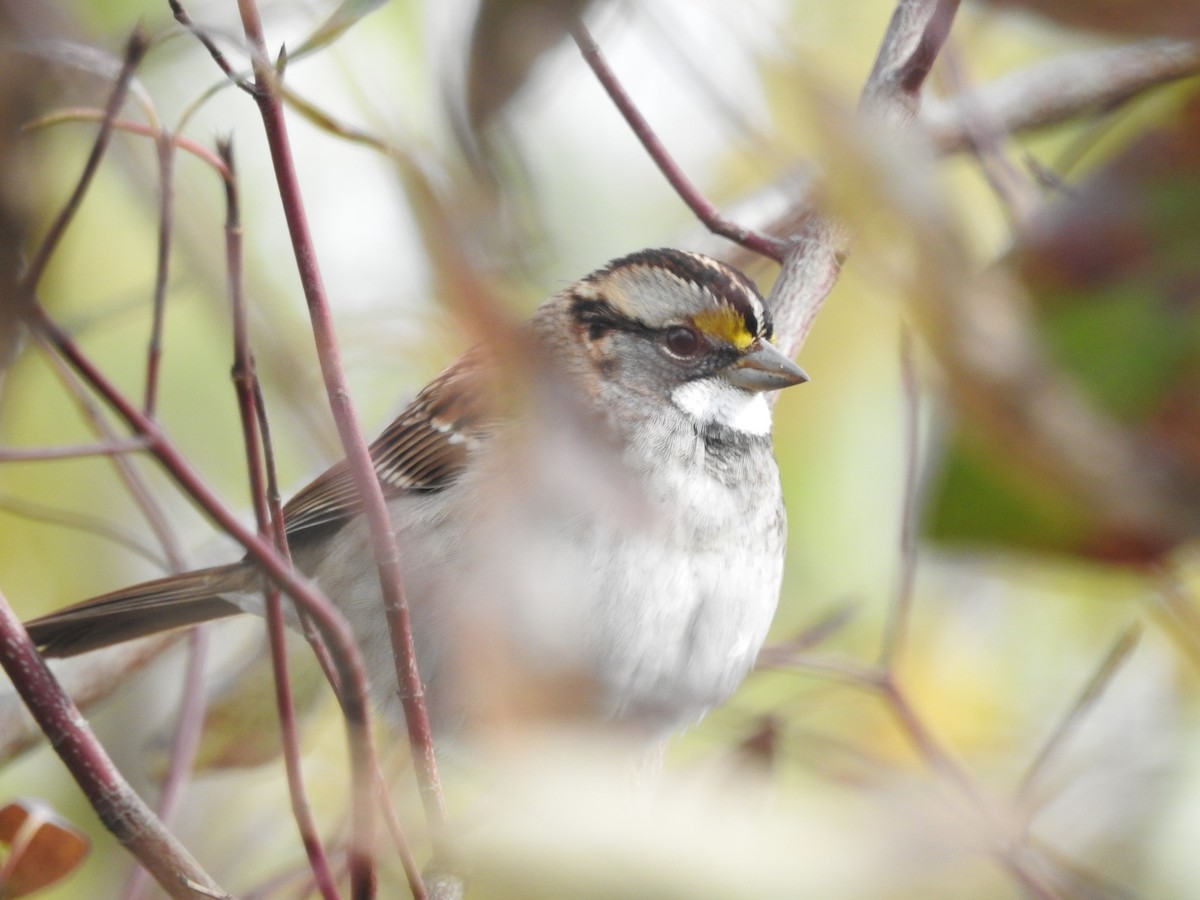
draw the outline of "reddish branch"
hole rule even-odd
[[[261,427],[266,421],[249,341],[242,274],[242,231],[237,183],[231,144],[223,141],[217,149],[230,175],[225,181],[226,207],[225,233],[228,289],[233,327],[234,362],[232,372],[244,439],[249,483],[258,532],[266,540],[272,540],[281,557],[290,559],[286,536],[282,528],[272,527],[280,520],[270,512],[267,487],[275,481],[273,454],[269,452]],[[317,888],[326,900],[337,900],[339,895],[324,847],[308,800],[301,769],[300,742],[288,668],[282,601],[278,587],[266,586],[264,601],[277,710],[280,723],[282,751],[293,813]]]
[[[124,67],[106,107],[106,112],[84,170],[72,194],[51,225],[20,282],[19,295],[31,325],[121,417],[134,433],[146,439],[151,451],[179,485],[230,535],[240,542],[274,582],[288,592],[318,622],[329,645],[337,667],[350,744],[357,834],[369,833],[372,781],[376,760],[369,724],[366,675],[349,627],[327,600],[295,575],[272,546],[241,525],[163,434],[157,424],[118,390],[36,302],[36,287],[92,180],[112,134],[114,119],[124,100],[130,79],[147,45],[139,31],[130,40]],[[25,669],[19,666],[11,675],[55,746],[74,738],[53,728],[61,721],[44,705],[54,703],[57,695],[21,683]],[[170,848],[172,840],[154,816],[140,805],[125,804],[137,823],[130,828],[123,822],[117,836],[127,840],[130,832],[155,835],[154,846]],[[373,869],[368,854],[359,854],[351,869],[361,897],[369,894],[373,884]],[[31,654],[35,652],[22,629],[15,634],[4,634],[6,668],[11,661],[12,646]],[[146,840],[126,844],[157,878],[163,872],[163,860],[144,858]],[[94,803],[108,803],[112,799],[93,789],[87,794]],[[97,807],[103,821],[109,822],[109,809]],[[178,882],[163,885],[169,892],[178,890]],[[88,752],[102,754],[98,746]],[[85,743],[91,734],[81,733]]]
[[[710,231],[778,262],[782,262],[786,246],[782,240],[746,228],[724,217],[720,211],[695,185],[682,171],[608,65],[591,35],[581,23],[572,28],[572,36],[588,64],[615,105],[648,154],[680,197]]]
[[[6,599],[0,594],[0,662],[39,725],[108,830],[141,862],[171,897],[192,900],[199,897],[216,898],[228,897],[163,825],[119,773],[69,696],[65,693],[36,649]]]
[[[375,756],[369,724],[367,680],[358,650],[347,622],[321,593],[296,575],[270,544],[245,527],[221,502],[169,440],[163,435],[157,423],[149,419],[108,381],[92,362],[39,306],[33,305],[31,323],[109,404],[134,432],[144,435],[150,443],[151,451],[179,486],[226,532],[241,544],[269,578],[297,602],[318,624],[329,646],[338,672],[342,702],[347,724],[353,779],[365,778],[368,790],[355,792],[355,819],[370,818],[370,788]]]
[[[120,840],[173,897],[197,897],[195,887],[211,896],[225,896],[217,884],[205,873],[122,778],[87,725],[32,644],[7,602],[0,596],[0,665],[4,666],[14,686],[95,809],[102,822]],[[19,303],[35,322],[45,319],[35,300],[36,287],[94,177],[112,133],[112,121],[123,104],[132,76],[149,45],[139,29],[130,36],[121,70],[106,107],[106,113],[80,179],[64,207],[55,218],[18,285]]]
[[[321,371],[347,464],[353,477],[371,538],[392,644],[401,699],[426,815],[435,834],[443,834],[445,809],[421,679],[418,672],[409,609],[403,586],[400,554],[383,494],[353,405],[341,361],[331,313],[307,219],[291,149],[276,74],[268,60],[262,23],[255,0],[239,0],[243,29],[251,49],[255,83],[254,96],[261,115],[304,294],[307,302]],[[373,817],[362,815],[352,822],[351,869],[356,895],[368,889],[362,873],[372,853]],[[355,781],[362,810],[371,800],[370,784],[364,779]]]

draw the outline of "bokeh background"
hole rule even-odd
[[[1200,179],[1196,82],[1186,78],[1082,111],[1052,126],[1009,137],[981,112],[972,132],[977,150],[941,155],[923,141],[948,96],[1045,62],[1117,48],[1200,35],[1193,4],[965,3],[910,139],[859,127],[853,110],[893,8],[886,1],[394,2],[345,5],[353,26],[287,65],[295,155],[358,409],[372,432],[474,337],[467,285],[481,283],[515,315],[610,258],[647,245],[714,246],[648,159],[593,79],[563,28],[582,9],[614,68],[684,171],[734,217],[797,203],[794,182],[818,169],[823,199],[853,235],[845,268],[800,357],[813,382],[780,398],[775,438],[791,520],[787,576],[767,663],[732,702],[671,745],[657,805],[631,820],[564,758],[514,771],[502,798],[468,801],[474,886],[480,897],[1191,897],[1200,891],[1200,737],[1194,486],[1200,469]],[[96,127],[67,112],[102,107],[125,37],[137,22],[156,38],[125,116],[177,130],[203,145],[232,136],[242,185],[253,337],[285,485],[297,486],[338,456],[285,230],[254,105],[222,80],[202,46],[172,26],[168,5],[150,1],[2,3],[3,263],[14,271],[76,182]],[[164,556],[108,460],[82,459],[0,464],[0,589],[25,618],[163,571]],[[235,509],[248,506],[230,365],[220,179],[188,153],[179,153],[159,415],[171,437]],[[136,397],[142,391],[158,225],[158,178],[152,141],[119,134],[42,287],[41,300],[115,381]],[[268,700],[224,694],[175,830],[219,881],[240,895],[303,865],[278,762],[266,761],[276,727]],[[95,440],[53,365],[7,318],[0,335],[0,443],[10,448]],[[182,667],[177,653],[150,666],[95,712],[96,727],[133,783],[153,797]],[[45,747],[0,772],[0,797],[41,796],[96,842],[83,870],[46,897],[118,896],[130,865]],[[305,761],[321,821],[336,834],[346,781],[336,710],[314,686]],[[233,552],[149,464],[143,470],[193,564]],[[334,3],[264,3],[269,44],[295,51],[333,10]],[[197,0],[187,8],[241,62],[234,0]],[[1068,85],[1064,77],[1023,99],[1031,107]],[[737,256],[770,289],[775,268]],[[384,871],[389,896],[404,891],[396,864]],[[900,640],[898,597],[912,604]]]

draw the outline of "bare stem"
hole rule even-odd
[[[891,670],[901,657],[906,641],[911,615],[917,564],[916,531],[920,443],[920,395],[916,377],[911,334],[904,325],[901,335],[900,358],[902,378],[905,444],[904,452],[903,495],[900,528],[899,569],[885,629],[881,662],[885,669]]]
[[[159,166],[159,223],[156,268],[153,297],[153,312],[150,336],[148,340],[144,408],[147,416],[154,417],[155,413],[161,356],[167,286],[169,277],[170,253],[173,219],[174,193],[174,170],[175,148],[170,134],[165,129],[156,134],[155,141]]]
[[[1135,623],[1122,631],[1065,715],[1061,718],[1021,778],[1016,794],[1019,799],[1029,799],[1039,778],[1046,769],[1049,762],[1061,749],[1066,740],[1088,712],[1094,707],[1115,676],[1137,647],[1141,633],[1141,626]]]
[[[144,438],[134,437],[100,441],[91,443],[39,448],[0,448],[0,463],[56,461],[57,460],[83,458],[95,456],[114,456],[147,449],[148,443]]]
[[[179,705],[179,710],[167,770],[155,811],[165,826],[171,826],[183,797],[183,790],[193,770],[202,735],[207,698],[204,678],[209,646],[209,629],[203,625],[191,630],[188,636],[188,658]],[[126,900],[135,900],[143,895],[148,885],[148,870],[139,864],[133,870],[122,893]]]
[[[950,153],[970,149],[972,138],[972,121],[982,117],[1001,133],[1010,134],[1061,123],[1086,113],[1110,110],[1148,89],[1200,73],[1200,41],[1158,38],[1116,47],[1088,51],[1055,58],[1006,75],[982,86],[957,92],[951,99],[931,102],[922,112],[921,125],[940,151]]]
[[[242,273],[242,231],[236,173],[231,143],[222,142],[217,150],[231,176],[225,180],[226,200],[226,253],[228,286],[233,324],[234,363],[232,372],[244,438],[250,488],[259,535],[273,540],[280,556],[289,558],[286,535],[282,528],[274,528],[268,497],[269,487],[275,481],[274,460],[260,429],[266,421],[249,341]],[[325,900],[337,900],[339,895],[324,847],[308,801],[301,768],[300,742],[288,668],[282,600],[278,588],[269,585],[265,592],[265,610],[284,763],[293,813],[316,885]]]
[[[348,466],[361,501],[377,565],[402,702],[420,790],[432,832],[440,836],[444,832],[445,806],[435,758],[433,740],[415,653],[409,607],[404,590],[400,554],[380,484],[351,399],[341,360],[330,307],[307,220],[274,69],[269,65],[261,20],[255,0],[238,0],[244,31],[251,49],[255,78],[255,99],[261,115],[310,318],[325,387]],[[350,869],[356,897],[367,889],[366,880],[372,871],[373,817],[360,814],[351,823]],[[360,770],[355,783],[362,810],[369,808],[372,787],[366,770]]]
[[[585,60],[648,154],[680,197],[709,230],[777,262],[782,262],[786,246],[784,241],[741,226],[725,218],[684,173],[672,157],[609,66],[591,35],[581,22],[572,29],[572,35]]]
[[[194,900],[199,897],[224,898],[230,896],[205,872],[122,777],[80,713],[38,653],[5,597],[0,593],[0,663],[55,750],[95,810],[105,827],[140,861],[170,897]]]
[[[130,82],[149,45],[145,34],[139,28],[134,30],[127,42],[122,67],[108,101],[99,130],[81,175],[72,193],[48,229],[20,280],[17,295],[23,298],[32,298],[49,261],[78,210],[105,153],[114,128],[113,123],[125,100]]]
[[[253,96],[254,92],[254,87],[249,81],[236,71],[206,32],[196,24],[179,0],[168,0],[168,4],[176,21],[190,32],[202,44],[221,71],[240,89]]]

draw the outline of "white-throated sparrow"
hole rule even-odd
[[[537,365],[523,390],[505,390],[507,369],[484,347],[467,352],[429,384],[371,446],[402,550],[418,658],[435,726],[444,729],[471,709],[460,678],[478,649],[493,640],[504,657],[544,677],[582,686],[587,709],[662,732],[690,722],[729,696],[752,666],[774,614],[781,583],[786,526],[765,393],[806,381],[804,372],[771,345],[771,317],[754,285],[737,270],[700,255],[662,248],[623,256],[544,302],[521,335]],[[340,462],[303,489],[285,507],[288,537],[297,567],[315,581],[348,617],[377,690],[394,684],[393,664],[369,542],[348,471]],[[261,607],[260,575],[251,563],[239,562],[129,587],[33,621],[27,630],[48,656],[70,655],[132,638]]]

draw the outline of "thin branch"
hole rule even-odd
[[[1176,572],[1161,566],[1155,573],[1156,590],[1150,593],[1147,598],[1150,611],[1155,615],[1170,637],[1189,660],[1195,668],[1200,669],[1200,612],[1197,608],[1194,594]]]
[[[806,220],[798,234],[792,237],[779,274],[768,298],[775,321],[775,343],[787,355],[796,356],[807,339],[825,300],[839,277],[847,243],[846,231],[841,225],[825,215],[814,213]],[[778,394],[770,398],[773,403]]]
[[[878,669],[855,661],[827,656],[818,656],[802,652],[793,651],[784,646],[766,651],[759,658],[757,668],[764,670],[783,668],[793,669],[824,678],[863,687],[876,688],[885,679],[885,673]]]
[[[895,8],[873,67],[860,98],[860,109],[894,126],[906,127],[917,112],[924,83],[951,29],[960,0],[900,0]]]
[[[104,518],[5,495],[0,493],[0,509],[15,516],[97,536],[124,548],[162,570],[169,568],[169,562],[131,532],[118,526]]]
[[[316,618],[329,642],[337,665],[352,761],[352,774],[359,785],[367,785],[355,792],[356,809],[370,808],[369,795],[375,755],[369,724],[366,678],[359,652],[345,619],[311,585],[298,579],[270,545],[245,528],[222,503],[163,434],[159,427],[117,389],[36,302],[37,283],[48,259],[82,197],[82,185],[91,182],[102,149],[112,132],[111,118],[105,119],[81,181],[33,258],[41,261],[30,268],[18,287],[32,328],[45,340],[91,385],[133,430],[147,439],[151,450],[175,480],[226,532],[239,541],[274,581],[282,587]],[[113,115],[120,104],[110,101],[107,107]],[[118,95],[125,89],[118,85]]]
[[[385,778],[382,768],[377,768],[375,775],[377,792],[382,799],[382,808],[385,824],[394,844],[414,900],[427,900],[429,894],[394,805],[390,799],[390,782]]]
[[[73,445],[37,448],[24,448],[0,447],[0,463],[36,462],[53,461],[101,456],[113,456],[145,450],[150,446],[144,437],[130,437]]]
[[[117,454],[109,457],[119,479],[137,507],[167,558],[167,567],[172,571],[183,571],[185,557],[169,518],[151,489],[143,473],[128,454]],[[63,360],[38,336],[39,345],[44,349],[46,358],[68,394],[78,405],[80,413],[93,431],[108,442],[120,440],[116,431],[75,374]],[[144,436],[133,436],[133,440],[144,441],[147,450],[152,449],[150,441]]]
[[[1017,165],[1011,158],[1005,141],[1008,136],[996,123],[988,119],[984,110],[976,107],[966,107],[965,124],[969,133],[970,149],[977,158],[980,171],[1007,214],[1011,225],[1018,236],[1025,233],[1031,220],[1043,203],[1028,171]],[[940,70],[943,84],[954,94],[964,93],[968,80],[960,55],[951,44],[944,53]]]
[[[427,817],[440,846],[446,807],[435,760],[433,740],[414,648],[409,607],[404,590],[400,554],[389,512],[354,408],[341,361],[331,313],[303,203],[275,71],[269,63],[260,15],[255,0],[238,0],[243,26],[251,50],[256,82],[255,98],[262,118],[297,265],[308,308],[324,383],[347,463],[360,498],[378,570],[404,712],[420,790]],[[352,820],[350,867],[357,894],[365,887],[364,879],[370,871],[373,817],[363,815]],[[362,770],[363,779],[355,781],[363,804],[370,802],[370,785]]]
[[[1023,774],[1016,791],[1017,799],[1028,800],[1038,779],[1046,769],[1051,759],[1059,752],[1072,732],[1099,700],[1123,665],[1127,662],[1139,642],[1142,628],[1134,622],[1119,635],[1068,711],[1058,722]]]
[[[273,540],[281,556],[290,559],[285,531],[271,524],[281,522],[269,509],[268,485],[275,482],[274,460],[259,429],[267,422],[249,343],[242,273],[242,231],[239,200],[232,148],[230,142],[220,142],[218,152],[232,176],[225,181],[226,203],[226,251],[228,286],[233,324],[234,363],[232,373],[244,437],[249,480],[259,535]],[[337,900],[339,895],[308,799],[301,768],[299,736],[288,668],[282,600],[278,588],[269,585],[265,592],[265,610],[284,762],[293,813],[317,888],[326,900]]]
[[[167,285],[169,276],[170,253],[173,218],[174,188],[174,143],[170,134],[164,128],[154,137],[159,167],[159,222],[155,280],[154,284],[152,324],[147,350],[144,408],[147,416],[154,417],[155,413],[162,346]]]
[[[218,526],[242,545],[270,579],[282,588],[318,622],[329,645],[338,670],[340,693],[347,726],[347,739],[351,749],[352,778],[365,778],[369,787],[376,754],[370,730],[366,674],[352,633],[343,616],[308,582],[299,578],[269,544],[244,526],[222,503],[175,447],[165,438],[156,422],[145,417],[143,413],[115,388],[39,305],[33,304],[31,323],[104,398],[134,431],[144,434],[150,442],[151,450],[174,480],[212,519]],[[355,809],[361,809],[364,801],[370,809],[369,795],[355,794]]]
[[[236,87],[253,96],[255,92],[254,85],[234,68],[227,60],[222,52],[204,29],[200,28],[194,21],[179,0],[168,0],[168,4],[176,21],[190,32],[202,45],[208,52],[218,67]]]
[[[917,549],[916,544],[919,486],[920,428],[920,393],[916,375],[911,332],[902,324],[900,355],[904,424],[904,469],[902,481],[903,499],[901,513],[899,551],[899,569],[892,599],[889,605],[881,655],[881,665],[888,670],[893,670],[905,647],[910,623],[917,564]]]
[[[1151,88],[1200,73],[1200,40],[1152,39],[1120,47],[1095,50],[1059,57],[1004,76],[986,85],[961,92],[946,100],[930,100],[921,113],[921,128],[943,154],[969,150],[972,118],[982,116],[1001,133],[1012,134],[1061,123],[1086,113],[1110,110]]]
[[[788,666],[801,654],[806,654],[844,629],[859,610],[853,604],[845,603],[834,608],[801,632],[784,641],[763,647],[756,660],[755,669],[767,669]]]
[[[104,121],[106,116],[105,111],[90,108],[70,107],[42,117],[24,126],[24,130],[28,131],[60,124],[64,122],[89,121]],[[171,136],[171,141],[174,146],[196,157],[217,171],[223,178],[227,173],[223,171],[223,164],[219,157],[208,148],[187,136],[175,132]],[[161,129],[148,124],[124,119],[113,119],[110,123],[113,130],[149,137],[156,139],[163,133]]]
[[[934,735],[914,708],[892,674],[887,673],[872,686],[877,690],[900,728],[929,767],[958,788],[978,810],[983,811],[987,807],[970,776]]]
[[[59,684],[29,638],[4,596],[0,593],[0,663],[55,750],[88,799],[105,827],[148,869],[169,896],[183,900],[230,896],[204,871],[121,776],[77,708]]]
[[[114,129],[113,124],[125,100],[134,73],[150,44],[141,29],[137,27],[127,41],[122,67],[106,105],[100,128],[80,177],[71,195],[51,224],[25,272],[21,276],[17,292],[20,297],[31,299],[49,261],[78,210],[104,155]]]
[[[745,228],[725,218],[682,171],[623,87],[603,56],[593,38],[581,22],[572,27],[572,35],[585,60],[645,150],[683,201],[710,231],[778,262],[783,260],[786,243],[777,238]]]
[[[168,827],[173,823],[183,796],[183,790],[193,770],[203,733],[204,716],[207,703],[205,676],[208,653],[210,629],[203,625],[190,630],[188,637],[188,655],[167,771],[156,807],[156,812],[162,822]],[[136,865],[130,875],[121,896],[129,900],[135,900],[143,895],[148,886],[149,871],[143,865]]]

